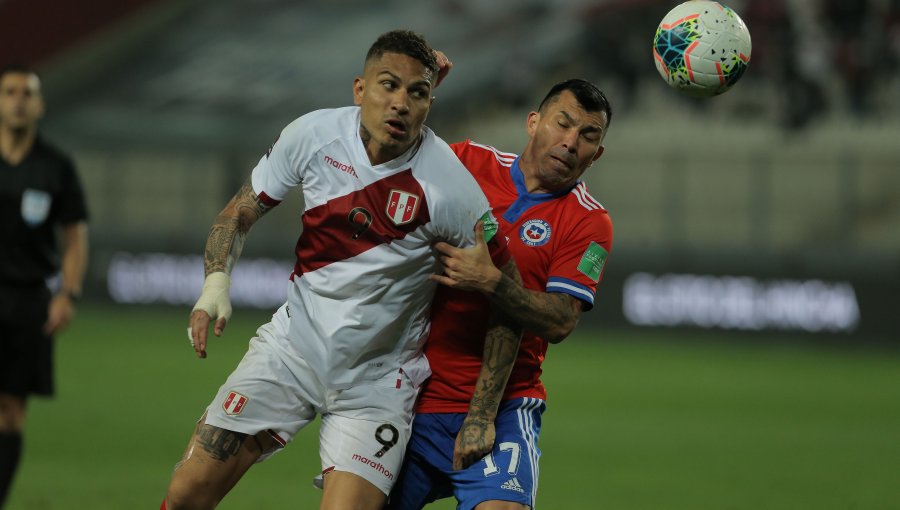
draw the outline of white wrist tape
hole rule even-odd
[[[230,276],[224,272],[214,272],[207,276],[204,283],[201,294],[192,311],[203,310],[210,316],[213,321],[223,317],[228,322],[232,313],[232,309],[229,297],[229,292],[231,281]]]

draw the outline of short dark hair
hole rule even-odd
[[[22,63],[11,63],[13,64],[8,64],[0,68],[0,79],[2,79],[6,74],[10,73],[23,74],[27,74],[34,75],[39,77],[37,72],[34,69],[27,65]]]
[[[609,125],[612,115],[611,107],[607,98],[601,90],[593,84],[583,79],[573,78],[558,83],[551,88],[540,104],[538,111],[542,111],[547,105],[551,103],[565,90],[572,92],[579,104],[588,112],[597,112],[601,111],[606,114],[607,126]]]
[[[422,63],[426,68],[430,69],[436,78],[438,70],[438,65],[433,50],[421,34],[406,30],[394,30],[380,35],[370,48],[366,56],[365,62],[379,58],[386,53],[395,53],[405,55],[415,59]]]

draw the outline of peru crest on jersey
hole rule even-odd
[[[395,225],[402,225],[411,222],[416,216],[420,201],[419,196],[402,190],[392,189],[389,194],[386,210],[387,215]]]

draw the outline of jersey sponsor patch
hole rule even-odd
[[[499,226],[493,215],[491,211],[487,211],[480,219],[483,224],[484,237],[485,243],[490,242],[494,237],[498,231]]]
[[[420,201],[419,196],[402,190],[392,189],[389,193],[388,202],[386,208],[386,213],[391,220],[396,225],[402,225],[411,222],[416,216]]]
[[[546,221],[539,219],[532,219],[524,222],[520,229],[520,237],[523,243],[532,247],[542,246],[548,242],[551,236],[551,227]]]
[[[578,270],[590,278],[595,282],[599,282],[600,276],[604,266],[608,253],[602,246],[595,242],[591,242],[582,257],[577,267]]]
[[[41,190],[29,189],[25,189],[22,196],[21,207],[21,215],[25,223],[30,227],[34,227],[43,223],[46,219],[51,208],[52,198],[48,192]]]
[[[232,390],[228,395],[223,403],[223,408],[226,414],[232,416],[240,414],[245,406],[249,399],[245,396]]]

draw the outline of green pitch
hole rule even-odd
[[[900,509],[900,351],[827,347],[810,338],[782,343],[757,337],[734,339],[723,336],[580,330],[572,339],[550,349],[544,378],[551,393],[540,444],[543,451],[538,506],[547,510],[592,509],[628,510],[727,509]],[[194,359],[185,334],[187,310],[84,306],[72,329],[57,340],[58,394],[54,400],[32,399],[23,461],[7,510],[108,509],[157,509],[172,469],[190,434],[193,423],[242,354],[248,338],[267,315],[238,310],[223,339],[213,339],[208,360]],[[253,469],[221,505],[220,509],[317,509],[319,494],[310,481],[318,470],[317,425],[303,431],[285,451]],[[455,506],[446,501],[431,507],[446,510]]]

